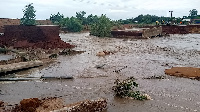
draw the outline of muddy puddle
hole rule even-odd
[[[47,97],[59,97],[64,99],[66,104],[82,101],[86,99],[95,99],[101,97],[108,99],[108,107],[107,112],[183,112],[196,112],[200,111],[200,81],[165,75],[164,70],[173,67],[200,67],[199,63],[200,57],[200,34],[176,35],[172,35],[169,37],[163,37],[144,40],[107,38],[96,38],[86,33],[74,34],[70,33],[68,34],[60,34],[62,40],[78,46],[74,49],[80,51],[86,51],[80,54],[67,56],[59,56],[56,62],[49,65],[24,71],[23,71],[8,75],[7,77],[24,77],[31,76],[35,77],[48,76],[73,76],[75,79],[65,80],[39,80],[19,82],[0,82],[0,99],[13,105],[25,98],[32,98],[36,97],[40,98]],[[139,90],[150,95],[153,100],[143,101],[139,101],[128,99],[115,98],[112,89],[115,79],[124,79],[131,76],[136,77],[136,81],[139,85]],[[102,51],[109,51],[115,53],[103,56],[96,56],[97,53]],[[144,77],[151,77],[153,76],[165,76],[161,79],[147,79]],[[98,69],[96,67],[102,65],[105,65]],[[113,72],[119,70],[119,72]]]

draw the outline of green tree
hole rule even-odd
[[[65,28],[67,28],[68,31],[73,32],[80,32],[83,28],[83,26],[81,24],[80,20],[78,20],[78,19],[74,17],[68,18],[69,17],[65,18],[61,21],[61,26]]]
[[[188,12],[190,12],[190,16],[191,16],[194,17],[192,16],[197,16],[198,11],[195,9],[193,9]]]
[[[65,17],[67,18],[63,18],[60,22],[60,26],[62,27],[65,27],[66,28],[70,18],[69,17]]]
[[[36,23],[35,18],[36,20],[35,15],[36,17],[35,12],[37,11],[33,8],[35,7],[31,5],[33,5],[33,3],[26,5],[24,11],[23,9],[24,16],[23,14],[23,18],[21,18],[21,21],[20,21],[22,25],[35,25]]]
[[[60,23],[64,17],[64,15],[59,13],[58,11],[58,13],[53,15],[54,14],[51,14],[50,19],[54,24],[60,25]]]
[[[134,21],[138,21],[138,23],[143,24],[150,24],[155,23],[155,22],[160,20],[160,17],[153,15],[148,15],[150,14],[144,15],[140,14],[142,15],[140,15],[132,20]]]
[[[124,20],[120,19],[119,22],[119,23],[124,24],[131,24],[132,23],[131,19],[128,19]]]
[[[108,37],[112,34],[109,33],[111,33],[111,29],[112,25],[110,19],[106,17],[107,16],[102,14],[101,17],[99,17],[98,21],[96,23],[92,24],[91,29],[91,30],[90,34],[95,36],[102,37]]]
[[[94,15],[94,16],[91,14],[87,16],[89,17],[85,18],[87,19],[87,24],[90,25],[91,25],[97,22],[98,20],[99,19],[97,15]]]
[[[79,11],[81,12],[76,12],[76,18],[80,20],[83,20],[86,13],[85,11]]]
[[[84,17],[86,13],[85,11],[79,11],[81,12],[76,12],[76,18],[79,19],[82,25],[86,25],[87,23],[87,19]]]

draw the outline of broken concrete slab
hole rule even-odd
[[[42,76],[40,77],[29,77],[15,78],[0,78],[0,81],[24,81],[39,80],[66,80],[69,79],[67,80],[72,79],[75,77],[69,76],[59,76],[55,77],[51,76]]]
[[[147,29],[143,30],[142,37],[145,38],[149,38],[159,36],[163,35],[162,34],[162,27],[154,27],[150,29]]]
[[[22,62],[9,64],[5,65],[0,65],[0,74],[4,74],[2,73],[6,74],[5,73],[14,71],[18,70],[31,68],[41,66],[45,63],[44,62],[39,60],[35,60],[35,61]]]
[[[28,81],[35,80],[39,80],[41,78],[0,78],[0,81]]]
[[[125,37],[134,38],[145,39],[153,37],[160,36],[162,33],[162,27],[154,27],[152,28],[136,28],[121,30],[115,30],[111,31],[111,33],[113,36],[114,37]]]

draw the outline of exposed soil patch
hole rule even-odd
[[[116,53],[118,51],[107,51],[103,50],[105,51],[101,51],[96,54],[96,56],[104,56]]]
[[[170,69],[166,69],[165,72],[166,74],[174,76],[183,77],[191,78],[196,79],[200,79],[200,68],[186,67],[174,67]]]
[[[20,105],[15,107],[12,111],[13,112],[47,112],[58,109],[64,107],[64,104],[62,99],[58,98],[46,98],[39,100],[41,99],[35,98],[32,98],[28,99],[22,99],[24,100],[20,101]]]
[[[107,103],[106,99],[100,98],[101,99],[93,100],[87,100],[71,104],[68,105],[61,109],[53,111],[54,112],[101,112],[107,109]]]
[[[4,102],[0,101],[0,111],[3,112],[101,112],[107,109],[107,103],[106,99],[102,98],[101,98],[94,100],[86,100],[70,104],[66,105],[63,100],[63,99],[55,97],[53,97],[47,98],[49,97],[41,99],[36,98],[32,98],[26,99],[21,100],[19,106],[17,103],[15,107],[13,107],[13,106],[8,109],[5,108]]]

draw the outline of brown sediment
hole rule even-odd
[[[41,100],[41,104],[36,110],[36,112],[49,112],[53,110],[59,109],[64,107],[64,103],[63,99],[59,98],[45,98]]]
[[[68,105],[61,109],[53,111],[54,112],[67,112],[65,111],[70,112],[101,112],[107,109],[107,103],[106,99],[100,98],[96,100],[87,100],[71,104]]]
[[[200,78],[200,68],[186,67],[174,67],[170,69],[166,69],[165,72],[167,75],[175,76],[182,77],[192,78],[196,79]]]
[[[52,97],[50,98],[38,99],[38,98],[22,99],[24,100],[20,101],[20,105],[18,105],[11,111],[14,112],[47,112],[57,109],[64,107],[64,103],[62,99],[58,98],[54,98]]]
[[[103,50],[105,51],[101,51],[96,54],[96,56],[103,56],[113,54],[117,52],[118,51],[109,51]]]
[[[5,108],[5,106],[4,102],[0,100],[0,112],[4,112]]]
[[[13,110],[12,108],[12,112],[67,112],[100,112],[107,109],[107,103],[106,99],[100,98],[96,100],[87,100],[71,104],[67,105],[65,105],[63,99],[54,97],[49,97],[51,98],[46,98],[42,99],[34,98],[24,99],[20,101],[20,105],[15,106]]]

